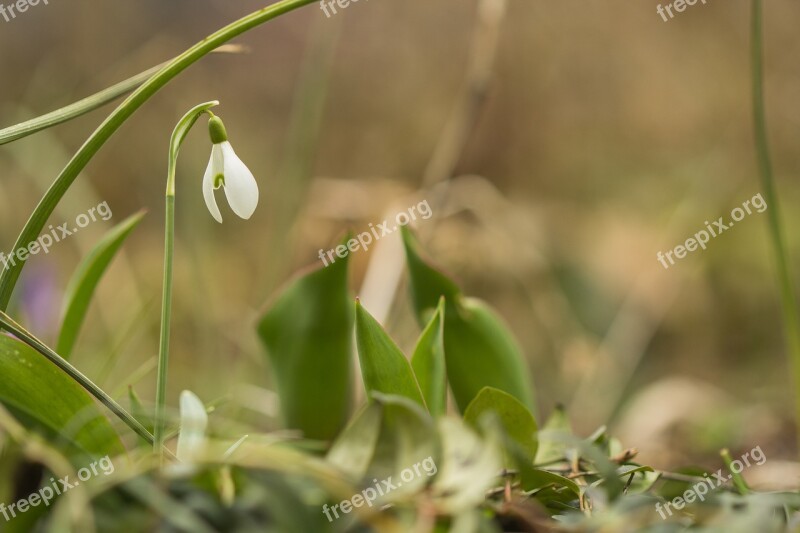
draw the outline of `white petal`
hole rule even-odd
[[[223,157],[225,180],[225,193],[232,209],[240,218],[249,219],[257,207],[259,196],[257,183],[253,175],[235,153],[229,142],[221,142]]]
[[[178,441],[176,455],[181,462],[191,462],[202,453],[206,441],[205,437],[208,419],[205,407],[201,400],[191,391],[186,390],[181,393],[180,400],[180,406],[181,426]]]
[[[217,222],[222,223],[222,217],[219,209],[217,205],[214,193],[214,184],[217,175],[224,173],[223,154],[221,147],[215,144],[212,148],[211,156],[203,180],[203,194],[208,209]]]

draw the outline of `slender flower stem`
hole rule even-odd
[[[210,101],[196,106],[184,115],[177,124],[171,135],[169,151],[166,192],[165,225],[165,246],[161,322],[158,367],[157,376],[156,409],[154,420],[154,452],[160,454],[163,449],[166,421],[165,417],[167,384],[172,297],[174,245],[176,178],[176,172],[177,160],[181,145],[192,127],[203,113],[211,114],[209,109],[217,105],[219,101]]]
[[[174,242],[174,225],[175,197],[174,194],[167,194],[166,199],[165,230],[165,257],[162,302],[162,310],[157,382],[155,423],[154,428],[154,452],[159,453],[163,446],[164,438],[167,376],[169,356],[170,323],[171,315]]]
[[[185,69],[215,49],[239,35],[272,19],[313,2],[315,0],[282,0],[244,17],[221,29],[199,42],[172,60],[144,83],[116,108],[92,134],[64,168],[41,200],[18,237],[13,249],[24,247],[37,238],[58,203],[82,170],[105,143],[121,126],[137,110],[150,98]],[[0,277],[0,310],[6,310],[12,293],[24,266],[25,261],[20,261],[5,269]]]
[[[763,192],[768,206],[768,221],[775,261],[777,269],[785,331],[794,383],[796,427],[798,443],[800,447],[800,317],[790,272],[788,256],[781,225],[779,204],[775,188],[767,137],[766,117],[763,88],[763,58],[764,54],[763,19],[763,0],[752,0],[752,49],[752,99],[756,149]]]

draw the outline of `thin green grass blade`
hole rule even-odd
[[[145,212],[140,212],[123,221],[108,232],[80,264],[69,283],[65,294],[62,324],[58,340],[56,344],[56,352],[69,361],[94,293],[103,275],[126,239],[144,217]]]
[[[132,91],[146,81],[168,63],[161,63],[118,83],[71,104],[13,126],[0,129],[0,145],[6,144],[79,117],[107,104]],[[226,45],[213,51],[215,53],[235,53],[241,51],[241,47],[234,45]]]
[[[21,123],[0,130],[0,145],[6,144],[76,118],[92,111],[132,91],[161,69],[164,64],[160,64],[85,98],[61,108]]]
[[[795,420],[797,441],[800,446],[800,313],[795,295],[780,213],[780,208],[774,180],[767,133],[763,73],[764,48],[763,25],[763,0],[752,0],[751,52],[752,72],[752,102],[755,145],[763,193],[768,207],[768,216],[769,230],[777,273],[784,324],[784,329],[788,347],[791,371],[794,379],[795,395]]]

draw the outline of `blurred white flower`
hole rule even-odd
[[[203,454],[206,441],[206,430],[208,422],[208,417],[205,406],[195,394],[185,389],[180,395],[180,419],[181,423],[177,446],[177,457],[181,462],[190,463]]]
[[[259,196],[259,192],[256,180],[251,172],[236,154],[228,141],[223,123],[218,117],[214,116],[209,121],[209,131],[213,145],[210,160],[203,179],[203,193],[208,209],[217,222],[222,223],[222,217],[216,202],[214,191],[223,186],[229,204],[236,215],[244,219],[249,219],[257,207]]]

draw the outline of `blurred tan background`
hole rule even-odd
[[[115,214],[109,224],[97,223],[28,263],[13,309],[39,336],[52,341],[58,326],[60,295],[81,255],[113,224],[144,207],[150,212],[107,275],[75,354],[75,363],[119,396],[132,381],[144,399],[153,396],[163,253],[163,196],[168,138],[177,119],[195,103],[217,98],[234,147],[259,180],[262,201],[253,219],[244,222],[223,209],[224,224],[216,225],[203,204],[200,185],[210,148],[203,131],[192,132],[179,162],[175,302],[170,399],[187,387],[209,400],[233,394],[265,428],[277,427],[269,401],[270,375],[253,327],[264,301],[300,267],[316,263],[319,248],[329,249],[347,227],[359,232],[420,198],[437,198],[432,219],[416,224],[426,249],[473,295],[489,300],[507,320],[529,358],[543,416],[558,402],[568,405],[582,433],[605,423],[657,466],[713,455],[718,447],[762,447],[770,459],[791,454],[791,393],[764,213],[756,214],[666,271],[655,258],[759,192],[750,121],[749,2],[709,0],[664,23],[652,1],[514,0],[484,5],[483,19],[476,0],[362,0],[328,19],[315,3],[236,39],[248,52],[208,56],[167,86],[121,129],[90,164],[51,221],[60,225],[106,199]],[[261,1],[50,1],[0,25],[0,127],[60,107],[174,56],[215,29],[264,5]],[[766,92],[773,157],[794,266],[800,264],[797,171],[800,128],[800,40],[796,39],[800,5],[792,0],[771,0],[766,7]],[[66,161],[113,107],[108,106],[75,121],[0,148],[0,250],[8,251],[31,210]],[[402,281],[386,323],[405,349],[417,336]],[[354,295],[368,269],[373,254],[360,252],[354,257]],[[430,162],[456,139],[451,171]],[[484,94],[474,85],[476,64],[491,67]]]

